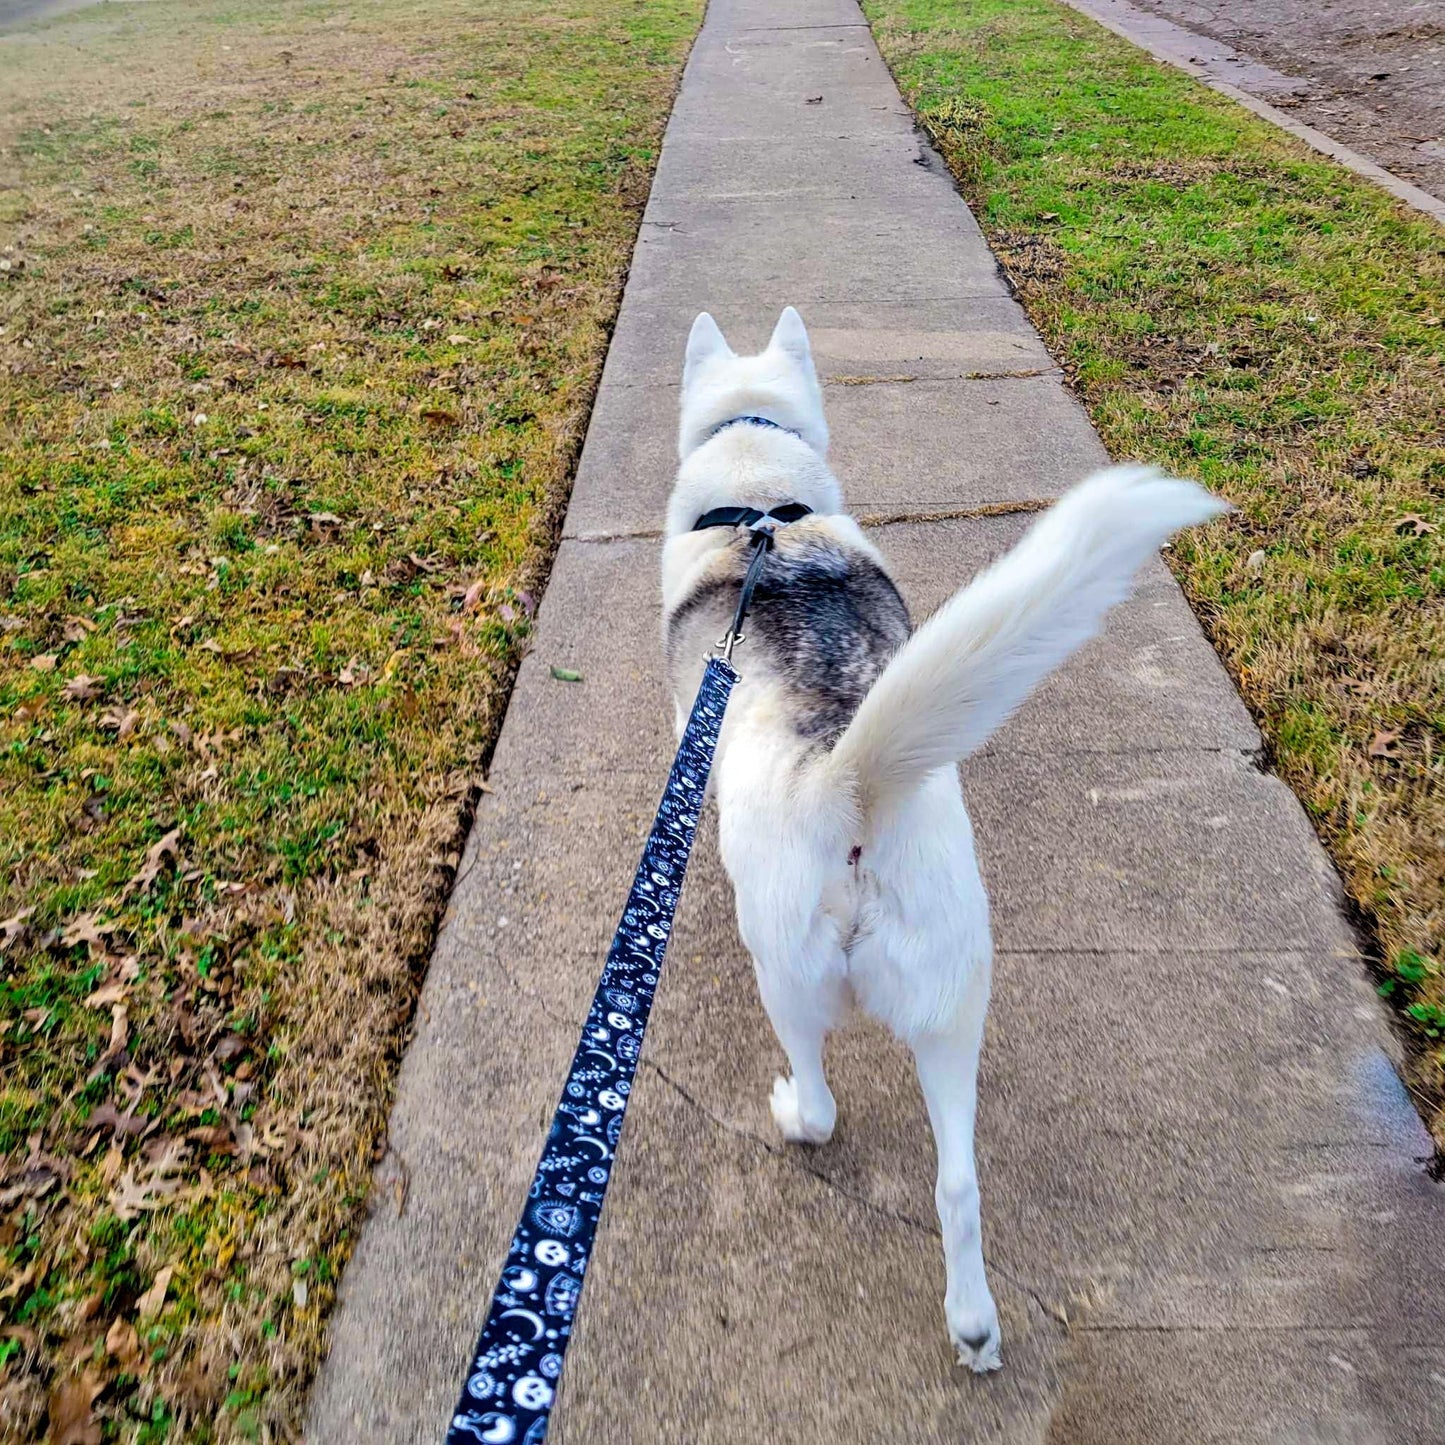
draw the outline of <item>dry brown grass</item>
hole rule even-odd
[[[418,983],[565,497],[666,111],[700,8],[689,0],[258,4],[156,3],[97,6],[0,39],[0,366],[0,1017],[0,1426],[9,1436],[152,1441],[291,1436],[367,1184]]]

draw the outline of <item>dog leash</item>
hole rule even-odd
[[[811,509],[791,502],[766,513],[752,508],[717,508],[698,519],[693,530],[723,526],[749,528],[751,554],[732,621],[705,671],[571,1064],[567,1079],[446,1437],[447,1445],[541,1445],[545,1437],[633,1082],[728,700],[739,677],[730,662],[777,526],[802,518]]]

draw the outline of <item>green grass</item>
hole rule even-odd
[[[0,38],[0,327],[0,1220],[0,1417],[24,1439],[76,1418],[74,1439],[249,1439],[292,1427],[350,1242],[424,960],[552,543],[671,96],[701,8],[696,0],[359,0],[352,4],[156,0],[91,8]]]
[[[1445,544],[1445,232],[1269,125],[1051,0],[864,0],[884,54],[919,117],[937,141],[1031,314],[1116,457],[1152,459],[1202,481],[1239,505],[1238,517],[1177,541],[1171,562],[1265,733],[1273,764],[1301,796],[1380,948],[1381,985],[1419,1046],[1412,1081],[1439,1142],[1445,1146],[1445,1051]]]

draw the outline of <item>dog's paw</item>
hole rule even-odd
[[[792,1078],[776,1077],[770,1101],[772,1115],[784,1139],[791,1143],[824,1144],[831,1138],[837,1110],[831,1111],[831,1116],[824,1120],[805,1120],[799,1105],[796,1083]]]
[[[998,1370],[1002,1367],[1000,1326],[992,1299],[988,1297],[986,1308],[979,1310],[949,1310],[949,1331],[951,1340],[957,1352],[958,1363],[977,1374]]]

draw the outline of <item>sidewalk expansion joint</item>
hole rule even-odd
[[[1381,1327],[1373,1321],[1356,1325],[1333,1327],[1294,1323],[1276,1324],[1234,1320],[1216,1325],[1188,1325],[1127,1323],[1090,1324],[1081,1322],[1073,1327],[1084,1333],[1129,1333],[1168,1335],[1208,1335],[1254,1333],[1269,1335],[1292,1334],[1329,1338],[1343,1336],[1377,1336]],[[1393,1347],[1438,1349],[1438,1341],[1419,1342],[1390,1340]]]
[[[1023,369],[991,371],[974,371],[931,376],[907,373],[878,375],[858,374],[840,374],[823,377],[824,385],[853,386],[892,384],[904,384],[916,382],[945,382],[959,380],[971,382],[1023,379],[1063,375],[1062,369],[1056,366]]]
[[[823,1184],[829,1192],[860,1205],[874,1213],[936,1239],[941,1237],[938,1228],[912,1216],[895,1211],[864,1195],[846,1188],[820,1170],[807,1164],[802,1146],[790,1146],[767,1139],[721,1118],[708,1109],[654,1060],[644,1057],[641,1062],[676,1093],[688,1105],[717,1129],[749,1143],[801,1173]]]
[[[861,527],[867,528],[906,524],[972,520],[991,517],[1033,513],[1045,510],[1053,505],[1054,499],[1022,499],[985,504],[964,508],[912,510],[891,512],[866,512],[858,514],[855,519]]]
[[[860,526],[866,528],[908,523],[926,523],[965,520],[1039,512],[1053,505],[1053,499],[1026,499],[1017,501],[991,503],[969,508],[858,514],[853,518]],[[662,527],[627,531],[609,532],[564,533],[562,541],[593,544],[602,544],[634,540],[660,540],[665,534]]]

